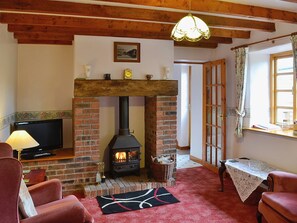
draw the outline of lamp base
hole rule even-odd
[[[18,150],[18,159],[20,162],[21,158],[21,151],[23,150]]]

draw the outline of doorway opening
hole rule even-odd
[[[179,92],[177,100],[178,105],[177,114],[177,169],[184,168],[200,166],[198,162],[193,161],[193,157],[200,157],[200,153],[202,146],[202,80],[203,68],[202,64],[174,64],[174,71],[175,79],[177,79],[179,84]]]
[[[179,92],[177,100],[178,105],[177,114],[177,168],[181,167],[182,158],[188,156],[190,161],[196,161],[201,164],[214,171],[218,169],[219,160],[225,159],[226,151],[226,121],[225,119],[226,115],[225,78],[225,60],[219,60],[196,64],[175,64],[174,70],[174,74],[179,83]],[[180,151],[180,149],[187,149],[187,151]]]

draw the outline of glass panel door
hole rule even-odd
[[[205,63],[203,67],[203,141],[204,141],[203,145],[204,147],[202,153],[203,157],[203,161],[205,161],[207,167],[211,169],[217,169],[220,165],[220,160],[226,159],[226,150],[225,152],[226,144],[226,108],[225,73],[225,60],[214,61]]]

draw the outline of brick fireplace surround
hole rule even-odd
[[[36,160],[23,163],[25,169],[32,169],[41,168],[46,169],[46,174],[49,179],[57,178],[61,180],[63,185],[63,195],[70,194],[74,192],[82,191],[85,185],[95,185],[95,176],[98,168],[97,163],[102,160],[100,156],[100,149],[104,149],[100,145],[100,125],[99,121],[100,113],[100,105],[98,96],[145,96],[145,168],[150,168],[150,157],[165,154],[176,156],[176,114],[177,108],[176,104],[177,86],[177,81],[171,80],[107,80],[75,80],[73,107],[73,124],[74,152],[75,156],[73,158],[56,160],[40,161]],[[175,179],[175,170],[173,176]]]

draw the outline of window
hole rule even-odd
[[[293,57],[292,52],[288,52],[284,53],[276,54],[271,55],[271,90],[272,88],[271,95],[271,122],[275,124],[293,124],[293,120],[295,120],[297,116],[296,115],[296,84],[295,77],[293,71]]]

